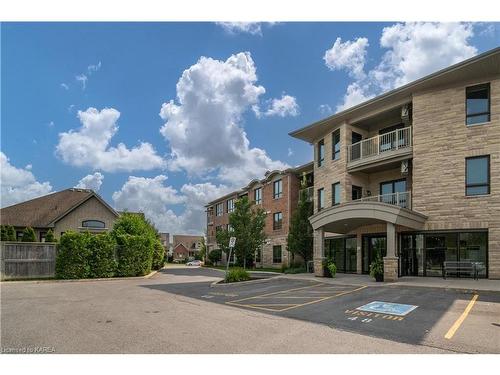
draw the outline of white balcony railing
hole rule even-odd
[[[382,195],[365,197],[354,201],[354,202],[361,201],[365,201],[378,202],[385,203],[398,206],[404,208],[411,209],[411,194],[410,190],[405,192],[398,192],[390,194],[384,194]]]
[[[372,157],[383,154],[387,152],[408,148],[412,146],[412,129],[411,126],[392,131],[387,133],[378,135],[374,137],[366,139],[348,146],[348,162],[356,161]]]
[[[304,190],[305,191],[307,199],[307,201],[312,202],[314,198],[314,187],[313,186],[299,190],[301,194]]]

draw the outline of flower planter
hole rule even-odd
[[[378,274],[376,275],[375,276],[375,281],[378,282],[383,282],[384,278],[383,274]]]

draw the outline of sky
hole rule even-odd
[[[73,187],[92,188],[116,209],[143,212],[160,230],[172,233],[201,234],[206,227],[204,205],[215,198],[243,186],[253,178],[262,178],[266,171],[304,164],[312,160],[312,146],[288,136],[289,132],[440,69],[500,45],[499,23],[286,23],[136,23],[1,23],[1,207],[7,206],[53,192]]]

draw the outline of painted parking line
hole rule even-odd
[[[236,306],[263,310],[267,311],[280,312],[286,311],[332,299],[338,297],[364,289],[366,286],[359,287],[354,289],[341,291],[342,292],[331,294],[334,290],[330,287],[327,288],[332,290],[325,296],[318,296],[304,295],[300,296],[294,295],[286,295],[290,293],[300,293],[305,292],[308,294],[313,294],[314,290],[309,290],[315,287],[321,288],[326,284],[319,283],[310,286],[285,290],[261,295],[253,296],[242,299],[226,302],[226,304]],[[301,299],[306,300],[310,299],[312,300],[301,303],[276,303],[276,300],[281,300],[282,299]],[[274,299],[268,302],[267,303],[266,299]],[[338,287],[336,291],[338,292]]]
[[[447,339],[451,339],[464,321],[473,307],[479,295],[475,294],[472,298],[471,300],[464,311],[461,315],[455,322],[448,331],[444,337]]]

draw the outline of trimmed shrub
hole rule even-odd
[[[242,268],[233,268],[231,269],[230,269],[225,280],[226,283],[234,282],[238,282],[245,281],[250,279],[250,276],[248,272]]]
[[[90,251],[87,244],[91,235],[87,233],[79,233],[68,231],[61,237],[60,242],[57,246],[57,253],[55,270],[56,278],[65,279],[72,279],[85,278],[89,277],[90,272],[90,268],[88,260],[90,255]]]
[[[56,241],[53,231],[50,229],[49,229],[46,234],[45,239],[46,242],[56,242]]]
[[[306,268],[302,266],[303,267],[293,267],[285,269],[284,272],[286,274],[292,274],[305,273],[307,272]]]
[[[118,265],[117,274],[120,276],[142,276],[151,272],[154,247],[153,239],[148,236],[144,236],[124,234],[116,236],[117,245]]]
[[[155,240],[154,243],[154,247],[152,264],[152,268],[153,270],[157,270],[161,269],[164,265],[165,261],[165,250],[163,246],[159,240]]]
[[[21,240],[23,242],[36,242],[36,236],[34,230],[30,227],[26,227],[23,232]]]
[[[13,226],[6,226],[6,229],[7,241],[17,241],[16,231],[15,230]]]
[[[6,226],[2,225],[1,226],[1,235],[0,240],[3,241],[8,241],[7,236],[7,230]]]
[[[89,251],[88,266],[89,264],[89,277],[94,278],[100,278],[113,277],[116,271],[117,266],[116,255],[116,243],[113,237],[107,233],[102,233],[104,234],[92,235],[88,239],[86,245]]]

